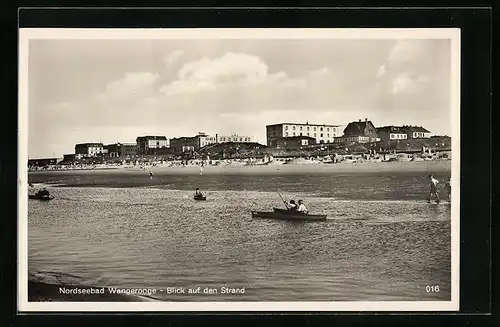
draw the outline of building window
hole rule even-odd
[[[286,136],[288,137],[288,132],[286,132],[285,135]]]
[[[302,130],[302,126],[300,126],[300,130]]]
[[[316,131],[316,127],[314,127],[314,131]]]
[[[311,130],[309,129],[311,128],[307,127],[307,131]]]
[[[293,126],[293,130],[295,130],[295,126]]]
[[[326,130],[329,131],[329,128],[327,126]]]
[[[328,132],[327,135],[328,139],[330,136],[330,134]]]
[[[300,136],[302,136],[302,132],[300,132]]]
[[[293,136],[296,136],[296,134],[297,133],[293,132]]]
[[[321,126],[320,131],[323,131],[323,128]]]
[[[286,124],[285,129],[286,130],[288,130],[288,126]]]
[[[307,136],[310,136],[310,133],[308,131]]]
[[[314,137],[316,137],[316,133],[314,133]]]
[[[321,132],[320,137],[323,137],[323,133],[322,134]]]

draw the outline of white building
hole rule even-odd
[[[164,149],[169,148],[169,140],[164,136],[140,136],[142,137],[137,137],[136,141],[137,147],[137,154],[152,154]]]
[[[219,134],[216,135],[217,143],[225,143],[229,142],[240,143],[247,143],[252,142],[252,137],[248,136],[244,136],[236,134],[232,134],[227,136],[225,135],[217,135]]]
[[[84,157],[93,157],[107,152],[104,148],[103,144],[101,143],[83,143],[79,144],[75,144],[75,154]]]
[[[305,124],[297,123],[281,123],[266,126],[266,133],[267,145],[270,145],[274,139],[284,137],[303,136],[307,136],[315,138],[317,144],[329,143],[333,143],[335,138],[341,136],[343,132],[343,125],[311,124],[306,122]]]

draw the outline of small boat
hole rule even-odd
[[[54,199],[54,197],[46,190],[40,190],[42,191],[38,191],[34,194],[30,194],[28,195],[29,199],[34,199],[39,200],[46,201]]]
[[[252,218],[266,218],[271,219],[294,220],[326,220],[327,215],[320,215],[308,214],[297,212],[293,212],[283,209],[274,208],[273,212],[252,211]]]
[[[195,195],[194,198],[194,200],[199,201],[206,201],[206,197],[202,195]]]

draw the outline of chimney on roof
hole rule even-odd
[[[365,122],[369,121],[367,120],[369,119],[365,118]]]
[[[359,119],[359,123],[360,122],[363,120]]]

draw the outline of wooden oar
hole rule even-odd
[[[279,191],[278,192],[278,193],[280,196],[282,200],[285,205],[286,209],[289,209],[288,206],[287,202],[284,200]]]

